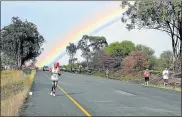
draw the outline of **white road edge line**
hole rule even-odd
[[[47,78],[51,79],[48,75],[44,73],[44,74]]]

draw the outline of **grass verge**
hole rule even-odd
[[[159,88],[166,89],[173,90],[181,92],[181,88],[178,87],[174,88],[172,86],[168,86],[164,87],[164,85],[157,85],[149,84],[149,86]]]
[[[92,75],[92,76],[105,77],[105,74],[103,73],[97,72],[93,74]]]
[[[21,111],[21,108],[24,103],[26,98],[27,98],[28,94],[29,91],[33,83],[36,72],[35,70],[32,70],[30,74],[26,74],[26,75],[21,71],[15,70],[17,71],[2,71],[1,76],[1,116],[19,116],[19,112]]]
[[[128,76],[124,76],[126,77],[114,78],[109,78],[111,79],[123,81],[127,82],[131,82],[136,84],[143,85],[144,79],[143,77],[143,79],[139,78],[135,77],[137,78],[135,78]],[[173,90],[181,92],[181,88],[179,87],[175,87],[175,88],[171,86],[164,87],[163,84],[157,84],[159,85],[153,84],[149,84],[149,86],[153,87],[166,89]],[[90,75],[92,76],[96,76],[101,78],[105,78],[105,77],[104,73],[101,73],[97,72]]]

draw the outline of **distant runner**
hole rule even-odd
[[[106,79],[110,78],[109,77],[109,69],[107,67],[106,72]]]
[[[148,86],[148,85],[150,74],[148,69],[146,69],[144,73],[145,81],[145,85]]]
[[[165,68],[165,70],[163,72],[164,85],[165,88],[168,83],[168,78],[169,72],[167,68]]]
[[[89,74],[90,76],[91,74],[91,69],[88,70]]]
[[[52,82],[53,80],[51,90],[50,96],[51,95],[55,96],[56,94],[55,95],[58,81],[58,76],[60,72],[59,67],[57,63],[55,63],[51,70],[52,73],[51,78]]]

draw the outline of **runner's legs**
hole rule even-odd
[[[59,81],[54,81],[53,94],[54,97],[55,95],[57,86],[58,82]]]
[[[150,77],[145,77],[145,85],[148,86],[149,78]]]

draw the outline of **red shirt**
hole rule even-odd
[[[146,76],[144,77],[149,77],[150,75],[150,73],[146,71],[144,75]]]

